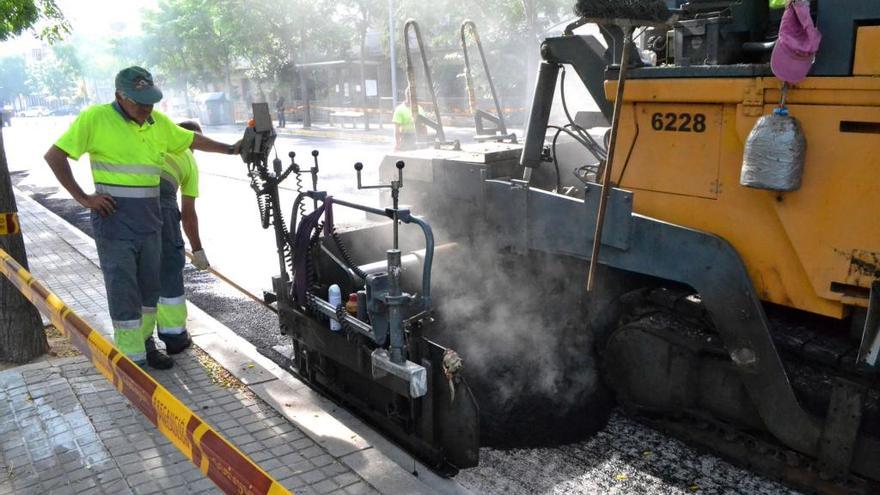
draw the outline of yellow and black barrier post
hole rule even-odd
[[[17,213],[0,213],[0,236],[5,235],[11,235],[20,233],[20,226]]]
[[[291,493],[218,433],[145,372],[114,347],[112,343],[78,316],[53,293],[48,290],[4,250],[0,248],[0,273],[10,280],[13,285],[68,338],[76,348],[92,361],[96,368],[188,458],[225,493],[241,495],[282,495]]]

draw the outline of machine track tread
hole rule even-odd
[[[825,478],[816,460],[786,448],[764,435],[754,434],[738,429],[732,425],[694,414],[688,414],[675,418],[644,413],[636,408],[628,408],[627,413],[637,421],[726,459],[751,471],[782,482],[798,490],[819,495],[868,495],[880,493],[880,484],[857,476],[851,476],[844,480]]]
[[[856,495],[880,493],[880,483],[856,476],[843,480],[826,479],[817,460],[798,453],[780,444],[767,433],[751,432],[714,418],[704,412],[692,411],[672,416],[641,408],[635,404],[624,404],[625,410],[638,420],[729,459],[754,471],[782,481],[800,490],[823,495]],[[824,416],[836,380],[845,380],[860,385],[865,394],[862,417],[862,435],[880,436],[880,383],[875,375],[868,374],[855,366],[856,345],[849,341],[846,334],[838,336],[822,325],[770,309],[771,332],[796,393],[804,406],[816,414]],[[674,343],[727,359],[725,350],[697,296],[686,290],[663,288],[637,291],[621,298],[627,305],[618,323],[622,325],[638,323],[644,330]]]

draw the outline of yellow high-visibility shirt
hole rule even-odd
[[[182,195],[195,198],[199,197],[199,174],[198,167],[193,154],[189,148],[180,153],[170,153],[166,155],[165,166],[161,174],[161,181],[160,185],[161,197],[160,203],[163,208],[177,208],[177,195],[178,187]]]
[[[114,239],[135,239],[158,231],[161,227],[161,218],[159,212],[159,180],[167,153],[179,153],[189,148],[193,139],[193,132],[179,127],[161,112],[153,111],[147,122],[140,126],[125,114],[116,102],[109,104],[97,105],[84,110],[55,144],[76,161],[84,154],[89,155],[96,192],[113,196],[116,202],[116,211],[104,219],[92,211],[92,222],[96,236]]]
[[[415,132],[415,125],[412,112],[409,106],[405,103],[401,103],[396,108],[392,118],[392,122],[399,125],[402,132]],[[424,110],[419,106],[418,111],[420,115],[424,114]]]

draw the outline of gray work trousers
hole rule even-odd
[[[161,233],[157,232],[136,240],[125,240],[96,237],[96,244],[105,284],[110,315],[113,322],[116,347],[134,361],[140,363],[144,362],[146,357],[145,340],[150,339],[156,324],[156,308],[160,293],[161,243]]]

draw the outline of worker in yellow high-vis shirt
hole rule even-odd
[[[395,109],[392,117],[392,121],[395,126],[395,151],[403,151],[417,149],[417,143],[416,128],[414,114],[410,105],[411,91],[408,86],[405,91],[405,99]],[[417,111],[417,115],[423,115],[424,111],[419,105]]]
[[[172,359],[158,350],[152,336],[156,323],[156,309],[160,291],[161,215],[159,200],[160,175],[168,153],[178,153],[190,148],[210,152],[236,154],[240,146],[221,143],[181,128],[152,107],[163,97],[148,70],[134,66],[118,72],[115,82],[115,102],[90,107],[81,113],[62,136],[45,154],[45,159],[61,184],[75,200],[90,210],[94,237],[104,278],[116,346],[136,363],[164,370],[174,365]],[[89,153],[95,189],[93,195],[84,192],[72,175],[69,158],[76,160]]]
[[[186,327],[187,312],[183,275],[185,262],[184,243],[181,231],[181,224],[190,244],[193,253],[192,264],[200,270],[208,269],[209,264],[201,242],[195,205],[195,201],[199,194],[199,176],[198,167],[191,150],[187,149],[179,153],[170,153],[166,155],[166,165],[161,175],[160,188],[160,203],[163,221],[162,230],[162,247],[160,281],[161,286],[157,309],[158,337],[165,343],[167,352],[172,355],[181,352],[192,343]],[[187,121],[177,124],[182,128],[201,134],[201,127],[195,122]],[[180,208],[177,201],[178,189],[181,195]]]

